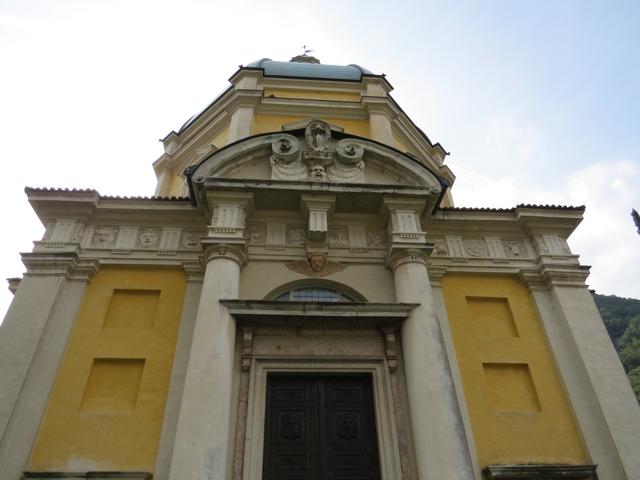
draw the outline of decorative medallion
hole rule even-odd
[[[488,252],[486,244],[483,239],[478,238],[476,239],[464,239],[463,244],[466,252],[470,255],[475,257],[488,256]]]

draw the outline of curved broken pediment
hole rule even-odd
[[[307,123],[306,128],[251,137],[230,145],[205,157],[199,164],[192,167],[186,172],[191,182],[202,181],[206,178],[219,178],[286,181],[323,182],[346,184],[366,184],[397,185],[429,187],[430,193],[437,195],[442,191],[442,186],[435,174],[417,160],[392,148],[373,141],[332,130],[328,124],[320,120],[312,119]]]

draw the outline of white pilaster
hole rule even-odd
[[[591,398],[593,402],[578,401],[574,408],[581,424],[594,463],[601,464],[602,478],[623,479],[640,478],[640,408],[630,386],[622,366],[590,293],[584,284],[580,286],[553,281],[550,289],[551,311],[545,313],[548,318],[553,311],[556,321],[563,322],[561,329],[568,343],[568,348],[576,351],[572,361],[576,377],[569,382],[575,398],[578,387],[586,398]],[[611,441],[616,449],[610,449]],[[620,463],[624,472],[620,472]]]
[[[625,479],[624,469],[619,457],[615,451],[615,445],[602,411],[595,395],[588,373],[582,360],[577,345],[573,340],[571,331],[552,293],[544,286],[530,285],[529,286],[545,331],[551,349],[575,416],[592,462],[598,465],[598,473],[600,477],[614,480]]]
[[[174,357],[170,385],[166,402],[162,429],[154,472],[154,480],[167,480],[169,476],[178,420],[184,388],[196,317],[203,284],[203,271],[200,263],[194,265],[185,265],[185,270],[187,274],[187,282],[180,324]]]
[[[51,255],[25,254],[22,259],[29,268],[20,284],[11,307],[5,318],[0,335],[0,411],[1,418],[0,469],[2,478],[13,480],[20,479],[37,433],[76,314],[84,294],[88,280],[97,268],[93,262],[85,264],[79,263],[74,255]]]
[[[474,478],[481,479],[482,475],[480,467],[478,462],[472,428],[467,406],[453,339],[446,309],[443,290],[441,281],[442,277],[445,273],[445,269],[438,269],[434,267],[429,267],[429,277],[432,290],[435,311],[438,318],[448,362],[449,370],[453,384],[453,391],[451,391],[451,401],[456,403],[456,411],[459,412],[461,424],[456,425],[459,435],[467,445],[466,452],[473,468]]]

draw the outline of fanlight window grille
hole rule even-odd
[[[295,288],[281,294],[274,299],[277,301],[294,301],[317,302],[355,302],[359,301],[352,296],[337,289],[322,287],[304,287],[300,288]]]

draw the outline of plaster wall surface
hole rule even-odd
[[[321,278],[320,281],[331,281],[348,286],[364,296],[368,302],[395,302],[395,291],[392,272],[382,265],[368,264],[352,264],[342,271]],[[278,288],[291,282],[302,281],[313,283],[313,279],[288,269],[283,262],[267,261],[252,261],[242,269],[240,281],[240,299],[268,299],[269,294]],[[376,281],[371,281],[374,277]]]
[[[547,345],[542,327],[526,288],[516,278],[447,274],[443,280],[444,297],[450,322],[480,465],[519,463],[556,463],[579,464],[590,463],[557,373],[555,363]]]
[[[131,470],[153,471],[162,422],[185,286],[184,274],[179,270],[120,268],[105,268],[96,275],[90,285],[75,322],[67,347],[29,463],[29,469],[34,471]],[[150,316],[151,323],[139,320]],[[122,302],[131,304],[132,309],[128,309]],[[121,298],[113,303],[119,292]]]

